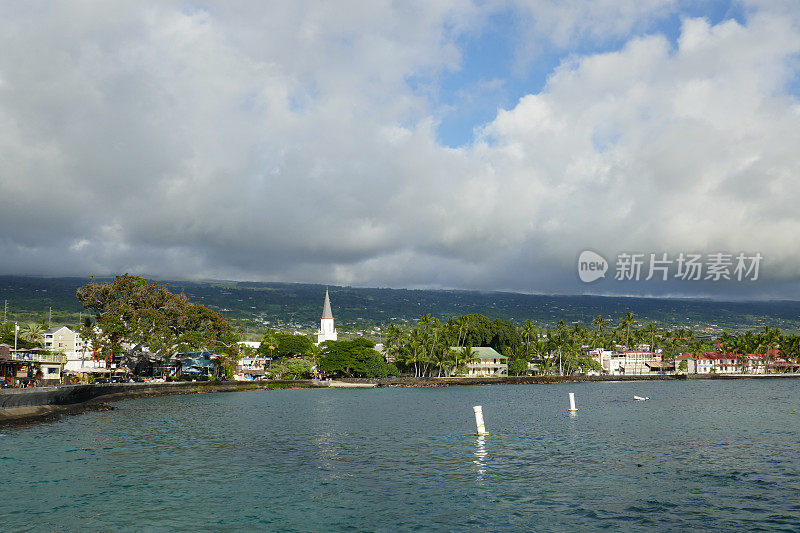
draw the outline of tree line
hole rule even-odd
[[[786,335],[776,328],[765,327],[759,331],[748,331],[738,335],[726,331],[714,337],[701,337],[688,328],[660,328],[655,323],[639,324],[632,313],[627,313],[614,325],[600,314],[587,327],[579,323],[568,325],[562,321],[550,326],[536,326],[529,319],[519,326],[509,321],[492,320],[482,315],[466,315],[442,321],[425,314],[415,326],[406,329],[391,323],[386,336],[386,352],[395,362],[401,372],[417,376],[445,376],[463,373],[467,364],[472,360],[471,347],[488,346],[508,357],[509,375],[524,374],[532,363],[540,373],[566,375],[600,369],[599,364],[587,354],[591,349],[617,350],[630,350],[642,348],[652,351],[661,350],[662,360],[671,361],[678,355],[686,353],[700,354],[715,351],[744,354],[758,354],[764,357],[768,364],[780,355],[791,358],[800,357],[800,335]]]

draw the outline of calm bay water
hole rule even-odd
[[[433,389],[260,391],[147,398],[116,403],[116,411],[87,413],[52,423],[0,430],[0,527],[4,530],[278,530],[321,531],[348,530],[517,530],[564,531],[598,529],[653,530],[800,530],[800,380],[766,380],[618,383],[552,385],[452,387]],[[472,406],[482,404],[489,436],[476,438]],[[575,392],[579,413],[569,415],[567,392]],[[650,396],[651,402],[633,402],[632,395]]]

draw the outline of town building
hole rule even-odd
[[[34,350],[22,349],[15,350],[7,344],[0,344],[0,378],[14,385],[22,385],[38,379],[43,385],[53,385],[61,382],[63,366],[66,362],[66,358],[63,354],[45,353],[38,353]]]
[[[57,352],[67,354],[83,352],[84,347],[84,343],[79,333],[72,330],[65,326],[59,326],[48,329],[44,333],[43,348],[48,351]]]
[[[764,374],[766,370],[765,358],[761,355],[727,353],[721,352],[706,352],[702,353],[688,353],[679,355],[675,358],[679,369],[682,361],[686,362],[685,372],[689,374]]]
[[[320,327],[317,333],[317,345],[330,340],[334,341],[338,340],[338,334],[335,328],[334,323],[328,290],[326,289],[322,315],[320,323]]]
[[[490,347],[472,347],[473,359],[466,364],[467,370],[466,377],[481,377],[504,376],[508,376],[508,370],[507,357],[499,353]],[[451,347],[451,350],[462,351],[463,347]]]
[[[76,374],[102,374],[111,372],[106,361],[106,357],[100,357],[93,353],[90,342],[84,340],[79,333],[65,326],[56,326],[45,331],[42,345],[45,350],[62,354],[66,357],[66,363],[63,369],[65,373]]]
[[[240,359],[235,370],[234,375],[234,380],[250,380],[261,379],[265,376],[271,360],[260,356],[252,357],[245,356]]]
[[[590,352],[590,356],[597,361],[601,365],[603,373],[610,375],[647,375],[656,372],[664,372],[672,369],[672,366],[665,366],[662,364],[661,353],[658,351],[654,352],[646,350],[628,350],[616,352],[609,350],[596,349]]]

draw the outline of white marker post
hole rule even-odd
[[[482,412],[482,406],[475,406],[473,407],[477,429],[477,435],[486,435],[488,434],[485,429],[483,413]]]
[[[577,410],[575,403],[575,400],[574,393],[570,392],[569,395],[570,406],[569,411],[572,412],[576,412]]]

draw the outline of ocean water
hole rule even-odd
[[[53,423],[0,429],[0,529],[7,531],[86,530],[196,531],[200,530],[365,531],[443,530],[447,531],[720,530],[800,531],[800,379],[570,384],[450,387],[431,389],[360,389],[257,391],[148,398],[115,403],[116,411],[86,413]],[[489,436],[476,437],[472,405],[482,405]],[[568,414],[568,392],[575,392],[579,412]],[[650,402],[633,402],[633,395],[650,396]]]

